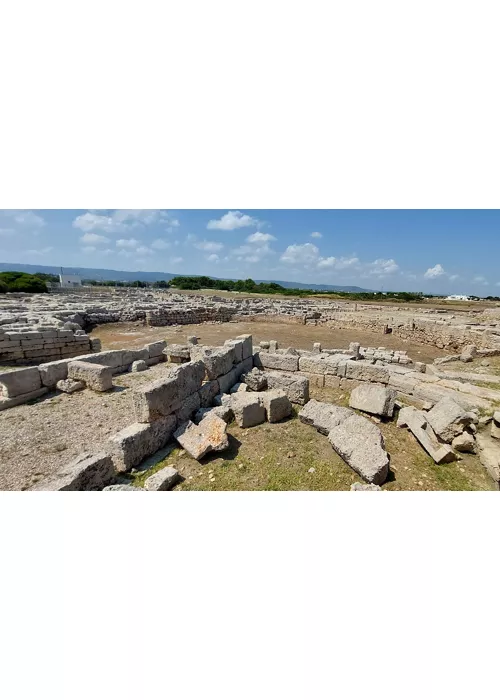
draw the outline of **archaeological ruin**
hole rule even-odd
[[[322,299],[225,298],[158,291],[128,290],[89,293],[83,289],[48,295],[9,294],[0,304],[0,416],[3,439],[0,449],[0,487],[6,489],[39,490],[173,490],[186,478],[173,464],[155,467],[173,445],[197,463],[231,450],[229,426],[249,431],[260,425],[280,426],[294,420],[307,427],[308,441],[327,440],[331,450],[352,472],[351,490],[383,490],[393,479],[394,463],[384,435],[385,427],[408,433],[413,447],[440,468],[474,457],[497,488],[500,481],[500,377],[489,366],[500,353],[500,319],[496,309],[441,312],[437,309],[366,305]],[[98,324],[136,322],[152,328],[192,324],[251,322],[257,320],[311,326],[311,342],[309,348],[283,347],[275,340],[253,341],[252,334],[239,335],[216,347],[199,344],[196,335],[175,343],[158,340],[137,348],[102,350],[100,341],[87,333]],[[369,329],[401,339],[401,349],[365,346],[356,341],[356,331]],[[328,347],[314,339],[314,328],[353,330],[349,347]],[[27,430],[42,445],[64,431],[71,445],[36,454],[20,441]],[[409,356],[403,345],[410,338],[442,350],[442,355],[430,364]],[[144,475],[138,487],[135,475]]]

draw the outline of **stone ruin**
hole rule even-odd
[[[496,354],[500,353],[500,309],[487,309],[480,315],[474,310],[454,312],[396,305],[379,306],[322,298],[273,298],[239,296],[223,298],[216,295],[180,294],[170,291],[129,289],[99,290],[84,287],[79,290],[61,290],[57,293],[37,295],[23,294],[5,294],[0,300],[0,363],[29,364],[67,357],[98,350],[85,332],[97,324],[124,322],[140,322],[150,326],[163,326],[240,321],[259,321],[326,326],[333,329],[356,329],[396,335],[402,339],[457,351],[468,345],[475,345]]]
[[[378,422],[396,420],[399,427],[409,429],[423,449],[439,464],[459,458],[462,452],[476,452],[495,482],[500,482],[500,412],[493,410],[500,397],[500,378],[492,375],[499,389],[489,389],[472,384],[471,377],[487,377],[464,372],[445,373],[439,366],[413,362],[404,351],[366,348],[355,342],[346,349],[324,349],[316,342],[311,351],[279,347],[276,341],[264,341],[255,349],[250,334],[226,341],[223,347],[199,346],[192,337],[182,361],[170,366],[166,376],[136,388],[133,393],[134,422],[108,439],[102,451],[95,454],[83,453],[48,481],[37,484],[33,490],[137,490],[123,481],[126,475],[175,439],[194,459],[201,459],[211,451],[222,452],[228,447],[227,424],[233,420],[243,429],[267,422],[279,422],[292,414],[292,403],[298,407],[298,418],[327,437],[334,451],[365,481],[353,490],[376,490],[388,477],[390,460]],[[145,369],[172,356],[172,348],[161,341],[137,350],[116,350],[50,362],[1,374],[4,409],[49,391],[79,391],[85,388],[101,392],[111,390],[116,373]],[[310,384],[316,387],[342,389],[350,393],[349,407],[309,399]],[[169,466],[146,479],[145,490],[170,490],[182,477]]]

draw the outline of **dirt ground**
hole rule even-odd
[[[266,322],[236,322],[147,328],[142,322],[127,323],[104,324],[95,328],[90,335],[101,339],[103,349],[140,348],[146,343],[164,339],[169,343],[185,343],[187,336],[196,335],[201,344],[220,345],[226,340],[241,334],[252,333],[254,345],[258,345],[260,341],[274,339],[278,341],[281,347],[291,346],[303,349],[312,349],[313,342],[320,342],[327,348],[346,348],[353,340],[365,346],[383,347],[407,350],[409,356],[416,360],[430,363],[436,358],[446,354],[442,350],[429,346],[405,341],[395,336],[359,330],[333,330],[324,326],[319,326]]]

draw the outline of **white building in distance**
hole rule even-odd
[[[447,297],[446,296],[446,300],[457,301],[469,301],[469,297],[465,295],[451,295]]]
[[[61,288],[73,288],[82,286],[82,278],[77,275],[67,275],[61,273],[59,276]]]

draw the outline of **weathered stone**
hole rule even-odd
[[[375,382],[387,384],[389,380],[389,373],[386,368],[370,364],[366,364],[362,361],[353,361],[347,360],[345,364],[345,378],[354,379],[362,381]]]
[[[410,430],[421,445],[437,464],[447,463],[456,459],[454,452],[447,444],[440,443],[436,435],[427,421],[428,414],[418,410],[410,406],[401,410],[399,414],[397,423],[398,427],[406,427]]]
[[[144,483],[144,487],[146,491],[166,491],[172,489],[180,479],[179,471],[173,467],[167,466],[147,478]]]
[[[84,453],[79,456],[60,471],[55,478],[46,481],[36,485],[32,490],[41,491],[96,491],[101,490],[113,481],[115,474],[111,457],[102,452],[96,454]]]
[[[227,424],[233,420],[234,416],[232,409],[229,404],[209,408],[207,407],[199,409],[196,413],[194,417],[194,422],[198,425],[207,415],[214,415],[222,419]]]
[[[4,398],[0,397],[0,411],[20,405],[28,402],[38,398],[48,393],[50,388],[46,387],[41,387],[40,389],[24,394],[18,395],[12,398]]]
[[[68,360],[59,360],[39,365],[38,369],[40,373],[40,377],[43,385],[51,388],[57,385],[57,382],[67,379],[68,373]]]
[[[477,347],[474,345],[466,345],[462,350],[460,356],[460,360],[465,363],[472,362],[477,355]]]
[[[145,491],[142,488],[133,486],[129,484],[113,484],[101,489],[104,491]]]
[[[131,372],[139,372],[147,370],[148,368],[146,361],[142,360],[135,360],[131,365]]]
[[[169,362],[177,364],[188,363],[191,359],[191,345],[170,344],[164,349],[163,353],[168,359]]]
[[[42,383],[39,371],[37,367],[29,367],[24,369],[18,369],[8,372],[4,372],[0,373],[0,383],[3,387],[3,396],[6,398],[14,398],[21,395],[30,393],[38,390],[42,387]]]
[[[392,417],[394,410],[394,403],[396,398],[396,394],[395,390],[382,384],[376,384],[364,383],[355,388],[351,393],[349,403],[350,407],[373,414],[388,417]]]
[[[56,387],[59,391],[70,394],[85,389],[85,384],[84,382],[71,379],[67,379],[65,380],[61,380],[57,382]]]
[[[389,456],[386,451],[382,434],[379,428],[370,421],[359,415],[353,414],[331,429],[327,437],[333,448],[352,469],[370,483],[381,484],[387,479],[389,466]]]
[[[112,368],[107,366],[81,361],[71,361],[68,365],[68,378],[83,381],[87,387],[95,391],[102,392],[112,389]]]
[[[218,380],[214,380],[204,383],[199,390],[200,400],[201,407],[208,407],[212,406],[214,398],[219,394],[220,390]]]
[[[167,379],[156,380],[140,388],[133,393],[133,402],[137,421],[146,423],[167,415],[180,408],[180,402],[201,389],[203,378],[205,374],[205,366],[200,360],[179,366]]]
[[[253,368],[251,371],[241,376],[241,380],[248,386],[250,390],[259,392],[267,389],[267,381],[266,374],[257,368]]]
[[[380,491],[382,490],[379,485],[365,483],[365,484],[358,482],[356,482],[351,485],[350,490],[351,491]]]
[[[259,396],[252,392],[235,394],[231,397],[231,401],[230,405],[234,413],[235,419],[240,428],[250,428],[265,422],[266,418],[266,413],[265,409],[262,405]]]
[[[282,389],[287,395],[291,402],[301,405],[305,405],[309,400],[309,380],[305,377],[295,374],[290,375],[277,372],[269,372],[265,373],[267,385],[268,389]]]
[[[260,353],[258,352],[254,354],[254,365],[259,368],[271,369],[289,372],[294,372],[298,370],[299,364],[299,357],[294,355],[283,355],[275,353]]]
[[[163,417],[151,423],[134,423],[109,438],[106,448],[112,456],[117,471],[126,471],[140,464],[145,458],[150,456],[166,445],[172,435],[177,423],[175,416]]]
[[[233,347],[235,354],[235,362],[238,363],[243,360],[243,341],[235,339],[230,339],[225,341],[224,346]]]
[[[460,435],[459,435],[453,439],[452,444],[453,449],[459,452],[464,453],[475,453],[475,440],[473,435],[466,431],[465,431]]]
[[[253,340],[252,335],[248,334],[238,335],[236,339],[239,341],[242,341],[243,345],[242,350],[242,360],[245,360],[253,356]]]
[[[500,445],[497,440],[494,439],[485,433],[478,433],[476,438],[480,461],[490,475],[496,483],[498,488],[500,485]]]
[[[463,410],[463,408],[451,399],[445,398],[438,402],[427,414],[427,420],[434,431],[440,438],[446,442],[451,442],[453,438],[462,433],[465,427],[473,422],[469,413]]]
[[[175,433],[174,436],[179,443],[188,453],[192,457],[197,460],[202,459],[209,451],[224,451],[229,445],[228,438],[226,432],[226,422],[211,412],[197,425],[189,421],[181,426]]]
[[[220,348],[213,348],[205,346],[191,346],[191,358],[194,360],[199,360],[204,363],[206,370],[206,375],[209,380],[215,379],[228,373],[232,368],[236,361],[236,357],[234,348],[227,346]]]
[[[266,410],[267,420],[271,423],[276,423],[291,415],[292,411],[292,404],[284,391],[276,389],[260,394],[262,404]]]
[[[328,435],[331,429],[354,414],[352,410],[347,408],[328,403],[316,401],[312,398],[298,414],[301,422],[311,425],[324,435]]]
[[[199,392],[196,392],[185,398],[180,401],[180,406],[175,412],[177,419],[178,424],[184,423],[189,420],[192,416],[200,407],[201,403],[200,399]]]
[[[148,352],[150,358],[161,357],[163,352],[167,345],[166,341],[157,341],[152,343],[146,344],[144,347]]]

